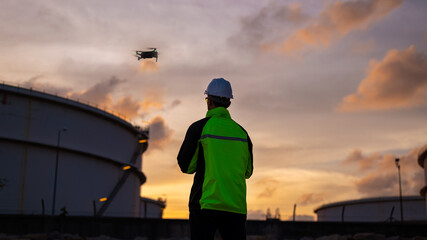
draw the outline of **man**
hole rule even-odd
[[[247,210],[246,205],[246,180],[252,175],[253,165],[252,143],[247,133],[242,127],[232,120],[227,109],[230,105],[233,97],[230,83],[222,78],[212,79],[205,92],[208,111],[206,117],[192,124],[187,131],[185,138],[179,152],[177,159],[182,172],[189,174],[195,173],[189,201],[191,237],[192,240],[206,240],[213,239],[217,229],[224,240],[235,240],[246,239],[246,230],[245,226]]]

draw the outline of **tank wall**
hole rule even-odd
[[[50,215],[52,212],[54,177],[56,153],[47,148],[21,145],[0,141],[0,157],[7,156],[14,156],[1,163],[0,175],[8,180],[6,185],[0,192],[0,212],[12,214],[42,214],[42,200],[44,200],[46,214]],[[61,151],[59,153],[56,201],[55,213],[59,213],[61,208],[65,206],[70,215],[93,215],[93,201],[95,200],[98,211],[103,203],[99,202],[99,198],[107,197],[123,174],[123,170],[115,164],[109,164],[102,160],[73,153]],[[139,211],[139,192],[140,182],[135,174],[130,174],[127,180],[104,215],[109,216],[135,216]],[[25,151],[27,151],[26,172],[23,167]],[[14,153],[22,153],[17,155]]]
[[[317,213],[317,221],[341,221],[342,207],[331,207],[331,208],[320,210]]]
[[[0,121],[0,137],[3,137],[36,142],[49,145],[56,146],[58,141],[58,133],[62,128],[67,128],[67,132],[61,132],[60,146],[80,151],[90,153],[114,159],[121,162],[125,163],[129,162],[137,145],[137,138],[135,133],[108,118],[75,108],[54,102],[40,99],[35,99],[25,96],[11,94],[7,94],[6,104],[1,104],[0,113],[2,117]]]
[[[0,191],[0,214],[42,214],[42,199],[45,207],[44,213],[48,215],[52,214],[54,180],[56,156],[58,151],[58,172],[55,214],[59,214],[61,208],[65,206],[70,215],[93,215],[93,200],[98,211],[104,203],[98,200],[103,197],[108,197],[124,173],[122,166],[129,163],[134,154],[138,149],[138,139],[137,132],[133,130],[131,125],[124,124],[114,118],[92,112],[71,104],[63,104],[47,99],[41,99],[0,90],[0,123],[0,177],[6,179],[6,184]],[[138,217],[140,212],[140,179],[132,171],[103,216]],[[60,133],[60,143],[58,148],[58,138],[59,132],[64,126],[68,130]],[[139,156],[135,165],[139,170],[141,166],[141,157]]]
[[[162,218],[163,214],[163,208],[162,208],[157,204],[153,203],[153,202],[142,199],[140,202],[141,208],[140,213],[140,217],[143,218]]]

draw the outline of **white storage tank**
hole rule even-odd
[[[425,185],[420,191],[420,195],[424,198],[426,206],[426,210],[427,208],[427,144],[420,153],[419,157],[418,158],[418,162],[421,167],[424,168],[425,176]],[[427,211],[425,219],[427,220]]]
[[[400,197],[380,197],[376,198],[369,198],[331,203],[323,205],[314,210],[317,215],[317,221],[351,222],[372,222],[401,221],[400,208]],[[425,221],[426,206],[423,198],[416,196],[402,196],[403,214],[404,222]]]
[[[66,210],[69,215],[81,216],[94,215],[100,216],[141,217],[141,205],[140,188],[146,179],[141,170],[142,154],[147,148],[148,132],[133,126],[128,122],[101,109],[75,101],[29,89],[0,84],[0,214],[33,214],[58,215]],[[160,202],[158,208],[162,211],[164,207]]]

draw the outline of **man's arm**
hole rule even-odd
[[[248,163],[245,175],[245,178],[248,179],[250,178],[253,172],[253,147],[252,142],[249,136],[250,135],[246,135],[248,136],[248,149],[250,153],[250,162]]]
[[[177,157],[178,163],[183,173],[194,173],[197,165],[197,156],[195,157],[196,152],[198,147],[198,142],[200,138],[203,128],[209,118],[205,118],[192,124],[188,129],[184,140],[182,144],[179,152]]]

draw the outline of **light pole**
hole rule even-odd
[[[56,156],[55,173],[54,182],[53,197],[52,212],[52,216],[55,216],[55,211],[56,195],[57,181],[58,169],[59,151],[61,135],[61,132],[64,132],[68,130],[65,128],[63,128],[58,131],[57,148]]]
[[[401,222],[402,224],[404,220],[403,215],[403,209],[402,196],[401,181],[400,166],[399,162],[400,160],[401,159],[397,158],[395,160],[396,167],[398,168],[399,185],[399,189],[400,203],[400,212],[401,218]]]

